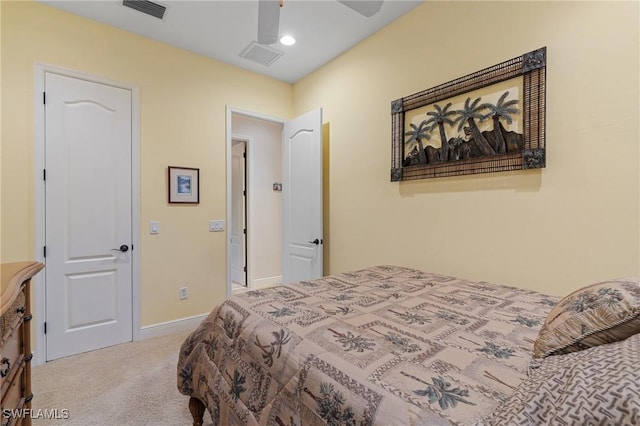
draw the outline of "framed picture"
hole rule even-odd
[[[178,167],[168,166],[168,199],[169,203],[184,203],[199,204],[199,169],[195,168]]]
[[[546,63],[546,48],[544,47],[515,58],[417,93],[396,100],[391,103],[392,137],[391,181],[399,181],[526,169],[542,168],[546,166],[545,143]]]

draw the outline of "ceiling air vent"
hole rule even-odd
[[[146,0],[123,0],[123,5],[125,6],[144,13],[157,18],[162,19],[166,10],[166,7],[156,3]]]
[[[239,56],[250,60],[260,64],[268,67],[280,57],[284,54],[282,52],[264,45],[259,44],[255,41],[252,41],[240,54]]]
[[[370,17],[379,12],[382,7],[383,1],[381,0],[370,0],[372,1],[364,0],[338,0],[338,2],[352,9],[357,12],[366,17]]]

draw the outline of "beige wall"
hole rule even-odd
[[[639,2],[427,2],[295,85],[294,96],[296,114],[321,106],[330,129],[330,273],[377,264],[399,264],[447,274],[514,285],[562,295],[579,286],[606,278],[640,274],[639,183],[639,58]],[[547,169],[397,183],[390,183],[390,102],[542,47],[547,46]]]
[[[226,214],[225,136],[226,106],[287,118],[292,114],[292,86],[141,37],[36,3],[2,1],[2,105],[2,226],[1,231],[2,263],[34,258],[34,66],[37,61],[135,85],[140,89],[141,149],[141,322],[145,326],[208,312],[225,297],[226,258],[225,233],[208,233],[208,220],[224,219]],[[201,201],[198,206],[168,206],[166,197],[166,169],[168,165],[200,168]],[[148,235],[148,223],[152,220],[160,220],[160,235]],[[189,286],[189,300],[178,301],[178,287]]]
[[[325,254],[330,273],[376,264],[398,264],[475,279],[501,282],[561,295],[582,284],[614,276],[640,274],[639,183],[638,3],[554,2],[428,2],[294,86],[260,76],[35,3],[1,2],[2,94],[2,215],[1,240],[3,262],[34,258],[34,64],[39,61],[139,86],[141,102],[141,325],[150,325],[206,312],[225,295],[225,233],[208,233],[208,220],[225,218],[225,105],[285,118],[322,106],[330,143],[325,147],[329,213],[325,221]],[[396,183],[389,182],[391,101],[543,46],[548,47],[547,127],[548,167],[544,170]],[[167,206],[165,181],[167,164],[201,168],[201,202],[200,206]],[[149,220],[161,221],[161,235],[147,234]],[[188,284],[191,298],[180,303],[177,288]]]

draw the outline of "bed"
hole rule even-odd
[[[215,309],[181,345],[177,369],[178,390],[188,397],[195,425],[202,425],[205,409],[215,425],[451,425],[572,424],[640,424],[640,341],[638,337],[640,306],[640,285],[636,278],[607,282],[571,295],[570,302],[531,291],[483,282],[476,282],[395,266],[378,266],[285,286],[249,291],[232,296]],[[603,387],[616,385],[611,397]],[[585,383],[599,392],[583,392]],[[622,292],[622,300],[610,295]],[[603,373],[611,383],[603,383]]]

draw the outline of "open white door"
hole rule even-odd
[[[229,228],[231,249],[231,282],[243,286],[247,285],[246,275],[247,271],[246,264],[246,171],[246,142],[234,140],[232,144],[232,165],[231,200],[232,204],[231,208],[232,220]]]
[[[323,210],[322,173],[323,169],[322,158],[322,109],[317,109],[285,123],[283,137],[283,280],[283,284],[318,278],[323,275]]]

